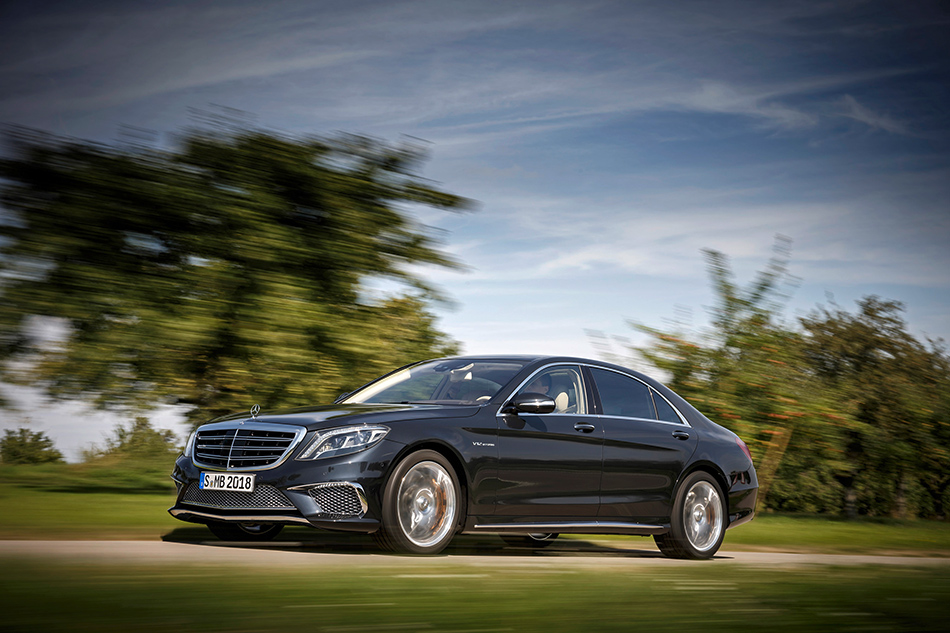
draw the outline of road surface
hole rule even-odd
[[[186,563],[251,566],[351,567],[355,566],[435,569],[462,566],[501,568],[510,567],[550,568],[555,569],[648,566],[705,565],[741,565],[774,567],[827,565],[836,566],[870,565],[931,566],[950,566],[950,558],[931,557],[722,551],[711,561],[668,560],[652,549],[631,549],[615,543],[600,544],[565,540],[543,550],[531,550],[494,545],[489,547],[470,546],[454,547],[443,555],[432,557],[415,557],[382,554],[370,547],[290,541],[277,541],[265,544],[227,543],[216,541],[171,542],[167,541],[76,541],[0,540],[0,558],[27,558],[41,561],[45,559],[110,564],[170,564]]]

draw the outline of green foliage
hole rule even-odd
[[[751,446],[760,481],[760,507],[799,512],[907,517],[913,515],[943,517],[950,480],[950,360],[940,344],[923,345],[908,332],[900,304],[870,296],[859,302],[857,315],[838,308],[819,308],[794,328],[782,322],[783,285],[787,280],[788,242],[780,239],[773,258],[746,289],[736,285],[726,256],[710,250],[705,253],[717,299],[711,315],[712,329],[697,336],[676,329],[669,331],[634,325],[652,338],[650,344],[634,351],[670,376],[669,385],[719,423],[738,433]]]
[[[53,441],[42,432],[33,432],[26,428],[21,427],[15,430],[4,430],[4,436],[0,442],[0,462],[7,464],[38,464],[64,462],[63,454],[55,448]]]
[[[29,359],[28,363],[5,363],[0,379],[41,384],[53,398],[89,397],[99,406],[146,406],[162,400],[192,404],[195,421],[259,403],[266,408],[327,402],[389,368],[456,349],[437,329],[426,303],[437,294],[410,271],[417,265],[458,266],[439,249],[435,234],[412,218],[412,207],[426,205],[449,210],[466,208],[469,201],[437,189],[416,174],[426,155],[415,145],[392,146],[363,137],[289,138],[256,130],[188,131],[173,150],[103,146],[23,132],[10,135],[10,156],[0,163],[3,205],[12,214],[0,228],[0,360]],[[380,300],[366,300],[368,280],[391,279],[413,290]],[[58,336],[36,337],[45,328]]]
[[[847,494],[849,514],[859,510],[872,513],[888,507],[897,516],[908,515],[913,487],[920,485],[929,497],[927,514],[944,515],[943,499],[950,481],[950,455],[947,445],[950,434],[947,401],[950,388],[950,363],[942,347],[932,342],[927,348],[908,333],[901,304],[872,296],[859,301],[859,312],[853,315],[839,308],[818,310],[802,321],[806,334],[803,347],[808,366],[822,383],[835,391],[840,405],[849,416],[841,447],[849,466],[837,475]]]
[[[0,467],[0,481],[36,490],[82,493],[167,493],[174,490],[174,484],[168,476],[169,466],[179,452],[179,440],[171,430],[154,429],[146,418],[139,417],[127,426],[118,425],[102,447],[94,447],[83,452],[83,463],[67,464],[60,459],[55,463],[46,463],[28,467],[16,466],[6,460]]]
[[[164,429],[154,429],[146,417],[137,417],[128,427],[119,425],[114,429],[113,436],[106,439],[105,446],[84,451],[84,462],[93,462],[98,460],[140,463],[144,461],[155,460],[167,465],[170,458],[174,458],[180,451],[178,439],[172,430]]]
[[[101,446],[83,450],[83,462],[77,464],[55,463],[23,469],[12,466],[0,469],[0,478],[5,482],[28,488],[61,492],[92,493],[166,493],[175,489],[168,475],[169,465],[180,451],[179,440],[171,430],[154,429],[146,418],[139,417],[127,426],[119,425]]]

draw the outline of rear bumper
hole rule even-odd
[[[745,488],[734,488],[729,491],[729,521],[727,529],[735,527],[751,521],[754,517],[758,488],[757,486]]]

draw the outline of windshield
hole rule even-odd
[[[344,399],[342,403],[401,403],[482,404],[487,402],[522,369],[523,363],[512,361],[452,359],[426,363],[401,370],[374,383]]]

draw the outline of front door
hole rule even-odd
[[[496,516],[531,522],[572,518],[597,517],[599,507],[603,448],[603,426],[597,417],[589,414],[588,395],[580,368],[575,365],[555,365],[540,370],[527,380],[515,393],[539,393],[555,400],[556,410],[549,414],[498,414],[499,487],[496,498]]]

